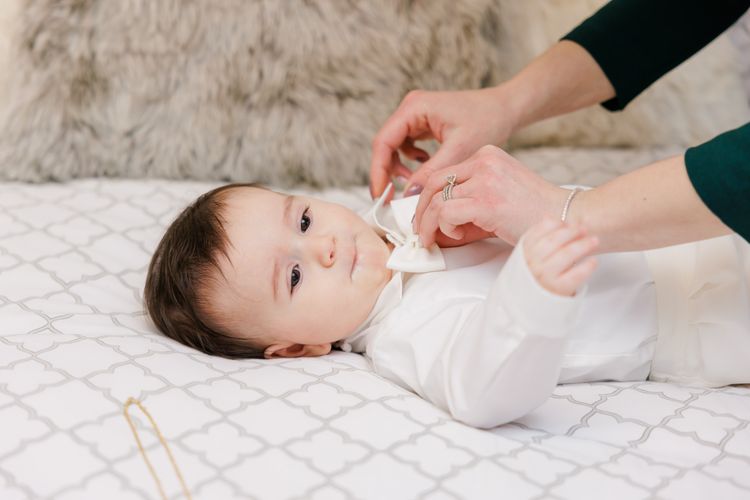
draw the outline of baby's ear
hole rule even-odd
[[[331,351],[331,343],[326,343],[324,344],[311,345],[303,344],[277,344],[267,347],[264,353],[265,359],[280,358],[313,357],[321,356],[327,354]]]

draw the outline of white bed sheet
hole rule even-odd
[[[64,184],[26,185],[0,183],[0,497],[4,499],[157,499],[157,490],[143,462],[121,411],[127,397],[139,397],[161,426],[195,499],[276,498],[335,499],[593,498],[750,499],[750,389],[733,387],[716,390],[651,383],[606,383],[560,386],[544,406],[521,420],[491,431],[480,431],[458,423],[414,395],[374,375],[362,356],[338,352],[321,359],[271,361],[255,360],[232,361],[203,355],[160,336],[142,313],[141,291],[149,256],[167,224],[182,207],[213,183],[117,180],[85,180]],[[608,173],[598,166],[639,161],[643,153],[559,151],[543,150],[526,154],[526,160],[550,167],[546,174],[558,182],[598,183]],[[143,440],[171,498],[181,498],[178,484],[144,417],[132,410]],[[368,204],[366,188],[324,191],[323,196],[355,208]],[[578,176],[570,176],[569,165],[576,165]]]

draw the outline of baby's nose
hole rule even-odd
[[[314,253],[315,251],[315,258],[325,267],[329,267],[333,265],[336,259],[336,242],[334,236],[321,236],[316,239]]]

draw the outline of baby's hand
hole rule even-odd
[[[561,221],[546,219],[528,229],[523,239],[524,255],[532,274],[541,286],[553,293],[565,296],[573,296],[578,288],[590,277],[596,267],[596,261],[594,257],[588,257],[595,251],[600,241],[595,237],[586,235],[586,231],[583,227],[571,225]]]

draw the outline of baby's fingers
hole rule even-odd
[[[542,221],[530,227],[523,236],[524,242],[524,253],[527,260],[530,264],[540,263],[543,259],[544,255],[540,251],[540,246],[543,241],[547,239],[549,234],[559,230],[564,227],[564,223],[558,220],[545,217]]]
[[[541,226],[540,229],[549,229],[545,232],[541,230],[538,238],[528,240],[529,253],[536,262],[543,262],[553,256],[567,245],[585,235],[585,228],[567,224],[558,220],[551,222],[551,226]]]
[[[541,265],[543,269],[542,273],[547,276],[556,277],[561,275],[580,261],[594,252],[598,246],[598,238],[578,235],[563,245],[546,258]]]
[[[590,278],[597,266],[597,261],[594,257],[590,257],[575,265],[557,278],[556,288],[555,292],[561,295],[571,296],[575,295],[576,291]]]

